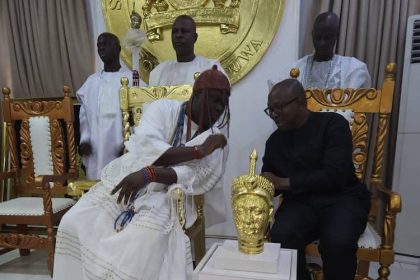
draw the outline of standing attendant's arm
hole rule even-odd
[[[84,94],[82,95],[78,93],[77,96],[80,102],[79,121],[80,138],[79,147],[79,154],[84,155],[88,156],[92,153],[92,149],[90,141],[90,135],[89,124],[87,115],[87,111]],[[81,91],[84,88],[82,87]]]

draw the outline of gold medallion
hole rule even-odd
[[[103,12],[108,30],[122,39],[130,27],[130,15],[135,1],[135,9],[142,17],[141,29],[146,32],[148,40],[141,48],[141,76],[144,81],[148,81],[150,71],[162,61],[176,59],[171,40],[171,26],[177,16],[185,14],[193,17],[197,24],[198,39],[195,48],[195,54],[219,60],[227,73],[232,83],[237,82],[248,73],[261,59],[274,37],[279,27],[286,0],[141,0],[101,0]],[[132,58],[130,50],[123,48],[121,55],[125,63],[131,67]]]

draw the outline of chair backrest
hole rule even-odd
[[[381,89],[367,88],[352,89],[350,88],[319,89],[307,88],[305,91],[309,111],[334,111],[343,115],[348,119],[352,133],[353,145],[353,161],[358,179],[373,184],[383,185],[383,168],[385,148],[385,142],[387,138],[389,121],[392,107],[395,83],[395,72],[396,66],[393,62],[386,66],[386,75]],[[379,210],[374,194],[372,194],[371,203],[371,209],[369,215],[369,222],[374,224]],[[299,75],[299,70],[295,68],[290,71],[291,78],[297,78]],[[368,164],[369,159],[372,163]]]
[[[10,167],[11,171],[17,171],[20,177],[19,182],[14,186],[14,190],[17,196],[27,194],[41,194],[42,190],[35,189],[35,175],[59,175],[67,173],[77,174],[76,159],[76,147],[74,131],[74,114],[72,100],[70,96],[70,88],[65,86],[64,89],[64,98],[20,99],[12,99],[10,95],[10,89],[3,88],[4,99],[3,102],[3,114],[6,125],[7,139],[10,156]],[[51,164],[51,174],[37,174],[36,167],[41,170],[45,161]],[[62,195],[66,193],[66,189],[61,183],[55,183],[52,193]],[[45,128],[46,135],[41,135],[39,127],[35,127],[33,120],[40,120]],[[40,142],[40,139],[47,139],[51,141]],[[36,137],[39,143],[33,143]],[[32,122],[32,130],[30,126]]]
[[[367,160],[372,157],[373,163],[369,182],[381,184],[384,158],[385,142],[388,132],[388,125],[391,112],[394,92],[396,64],[391,63],[386,66],[386,76],[381,89],[367,88],[352,89],[350,88],[319,89],[309,88],[305,90],[309,111],[334,111],[343,115],[348,119],[351,127],[353,140],[353,160],[355,167],[357,176],[360,181],[364,179],[368,167]],[[297,78],[299,74],[299,70],[295,68],[290,71],[291,78]],[[372,116],[377,116],[377,121],[370,121]],[[375,139],[369,139],[372,134]],[[375,147],[371,150],[369,146]]]
[[[130,113],[132,114],[133,120],[135,127],[140,122],[143,111],[143,105],[163,98],[172,99],[183,101],[187,101],[192,95],[192,85],[163,86],[149,87],[128,87],[128,79],[124,77],[121,78],[120,99],[120,106],[122,113],[124,141],[127,141],[130,135],[130,121],[129,123]]]

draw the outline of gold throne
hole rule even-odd
[[[128,140],[131,134],[131,128],[130,119],[135,127],[141,122],[141,118],[143,111],[143,105],[159,99],[165,98],[186,101],[192,96],[192,85],[163,86],[149,87],[128,87],[128,78],[121,78],[120,99],[120,105],[122,113],[123,125],[123,131],[124,141]],[[174,194],[177,210],[178,218],[182,227],[192,242],[193,249],[193,254],[197,263],[202,259],[205,254],[205,227],[203,210],[204,202],[204,195],[198,195],[194,196],[194,201],[197,211],[197,219],[191,227],[185,229],[185,224],[184,193],[178,189]]]
[[[358,179],[367,183],[371,192],[371,207],[368,219],[367,228],[359,240],[359,248],[357,252],[358,266],[355,279],[370,279],[368,275],[370,262],[379,262],[379,279],[386,280],[390,274],[390,267],[394,260],[394,252],[393,247],[396,216],[401,210],[401,196],[388,188],[383,183],[385,143],[388,135],[388,128],[392,107],[395,79],[395,63],[389,63],[386,68],[386,76],[381,90],[372,88],[366,89],[337,88],[331,89],[315,89],[311,88],[305,90],[309,111],[333,111],[343,115],[349,122],[353,139],[353,161]],[[307,246],[306,254],[310,256],[320,256],[316,242]],[[316,266],[309,266],[315,280],[323,280],[322,270]],[[291,78],[299,77],[299,70],[295,68],[290,71]],[[372,164],[368,164],[368,160],[372,159]]]

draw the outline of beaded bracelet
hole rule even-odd
[[[154,168],[150,166],[145,167],[147,170],[150,176],[151,180],[149,181],[154,182],[156,181],[156,173]]]
[[[127,209],[124,211],[115,219],[114,224],[114,228],[116,232],[119,232],[123,230],[127,224],[131,221],[135,214],[136,214],[135,209],[133,202],[131,202],[127,205]],[[155,181],[156,177],[156,173],[153,167],[149,166],[146,167],[141,169],[140,171],[143,175],[146,182],[146,185],[150,183]],[[140,193],[137,193],[134,200],[138,198],[139,194]]]
[[[142,173],[146,181],[146,185],[147,184],[151,182],[154,182],[156,178],[156,174],[154,169],[152,167],[148,166],[140,170]]]

